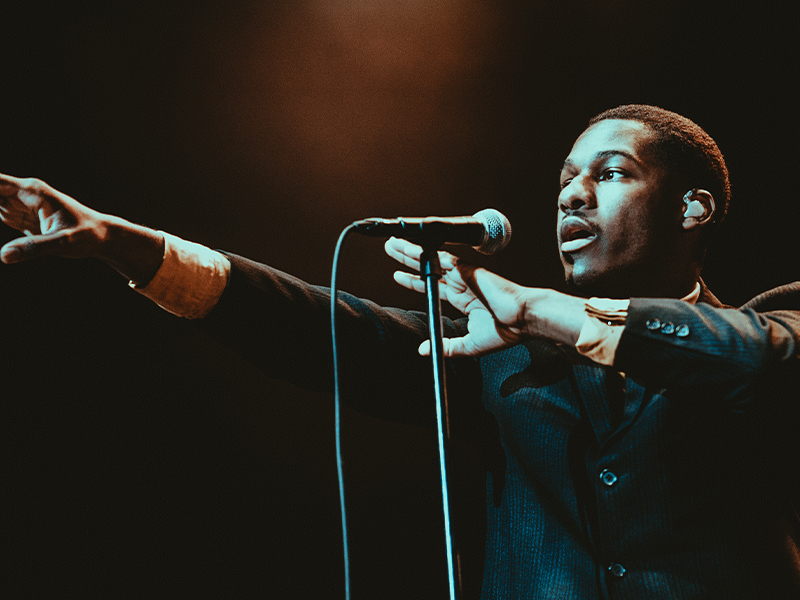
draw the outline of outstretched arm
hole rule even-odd
[[[37,179],[29,178],[23,179],[0,174],[0,220],[25,235],[9,242],[0,249],[0,260],[6,264],[24,261],[43,255],[53,255],[71,258],[93,257],[104,261],[129,279],[141,284],[147,283],[160,267],[163,256],[163,238],[157,231],[128,222],[120,218],[93,210]]]
[[[444,340],[444,351],[447,356],[477,356],[510,346],[532,337],[544,337],[554,341],[573,345],[577,342],[585,317],[585,304],[583,299],[567,295],[548,289],[523,287],[484,269],[461,263],[456,257],[446,252],[439,252],[443,275],[440,284],[440,296],[468,317],[468,335]],[[404,240],[392,238],[385,245],[387,254],[410,269],[418,271],[421,248]],[[418,275],[397,271],[394,279],[403,287],[425,293],[424,283]],[[430,354],[430,344],[427,340],[420,347],[420,354]]]

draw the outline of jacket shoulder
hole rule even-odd
[[[780,310],[800,310],[800,281],[796,281],[767,291],[753,298],[740,307],[746,309],[751,309],[761,312]]]

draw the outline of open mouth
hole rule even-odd
[[[562,221],[560,229],[561,252],[567,253],[576,251],[590,244],[596,239],[597,235],[591,226],[583,220],[576,217],[567,217]]]

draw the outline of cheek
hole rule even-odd
[[[619,209],[608,215],[603,219],[602,236],[605,248],[610,251],[634,251],[645,247],[654,229],[657,220],[654,215],[646,211],[639,210],[635,203],[633,206],[619,207]]]

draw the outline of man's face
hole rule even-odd
[[[629,120],[604,120],[590,127],[576,141],[561,171],[558,218],[558,244],[567,282],[582,293],[617,297],[637,295],[643,290],[652,289],[651,283],[669,272],[667,266],[678,239],[681,193],[667,185],[666,172],[648,147],[652,133],[645,124]],[[672,201],[677,196],[678,203]]]

